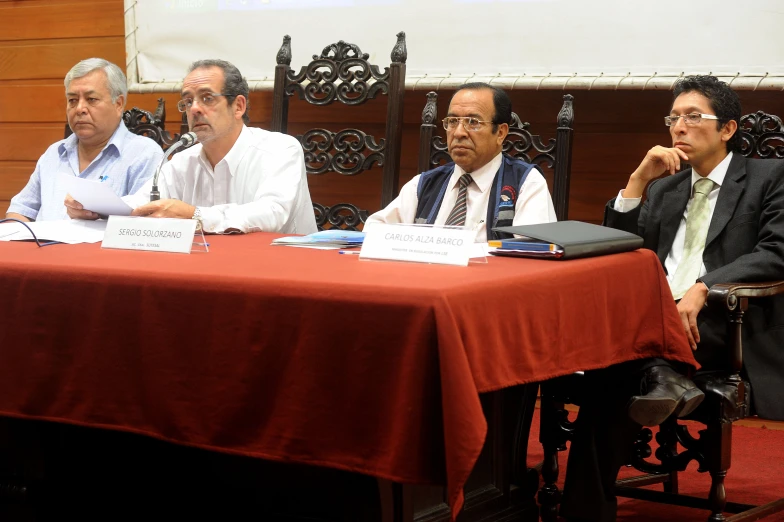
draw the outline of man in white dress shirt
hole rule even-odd
[[[485,83],[464,84],[453,95],[447,116],[443,121],[447,134],[447,147],[453,162],[416,176],[403,187],[398,197],[384,209],[370,216],[365,225],[366,231],[376,223],[415,223],[466,226],[476,230],[476,242],[501,237],[491,229],[500,226],[534,224],[556,221],[555,211],[545,178],[535,166],[502,154],[502,145],[508,133],[512,112],[511,101],[503,90]]]
[[[288,135],[247,127],[249,87],[235,66],[223,60],[201,60],[192,64],[184,80],[178,109],[186,114],[190,128],[198,137],[198,144],[177,154],[162,168],[158,183],[162,199],[150,202],[151,180],[135,194],[124,198],[134,209],[132,215],[136,216],[199,219],[205,232],[220,233],[266,231],[309,235],[317,230],[313,208],[308,188],[302,148],[296,139]],[[95,219],[99,216],[69,197],[65,202],[71,218]]]

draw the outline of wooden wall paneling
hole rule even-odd
[[[167,120],[179,120],[181,114],[178,110],[176,105],[181,96],[177,93],[147,93],[143,94],[135,93],[129,93],[126,105],[126,109],[135,106],[147,110],[153,111],[157,106],[158,98],[164,98],[166,104]]]
[[[22,189],[28,181],[35,168],[36,161],[18,161],[11,162],[0,162],[0,201],[8,201]]]
[[[94,1],[88,6],[66,0],[62,0],[58,2],[33,5],[6,6],[0,2],[0,41],[27,40],[39,40],[61,38],[77,38],[115,36],[124,32],[123,4],[116,1]],[[37,23],[28,23],[33,19]]]
[[[61,139],[63,135],[64,123],[42,124],[10,124],[0,123],[0,157],[0,161],[36,161],[49,145]]]
[[[65,123],[66,119],[65,92],[63,81],[50,80],[45,84],[29,84],[24,80],[18,80],[13,83],[8,82],[0,84],[0,121],[4,123],[18,122],[37,123],[61,121]]]
[[[378,123],[384,123],[386,116],[386,97],[384,96],[371,100],[360,106],[348,106],[338,103],[322,107],[315,107],[300,100],[295,96],[290,100],[288,121],[311,124],[318,124],[345,121],[353,121],[361,124]]]
[[[91,57],[101,57],[118,64],[125,64],[124,36],[112,36],[97,38],[81,38],[0,42],[0,80],[10,80],[63,78],[70,68],[80,60]]]

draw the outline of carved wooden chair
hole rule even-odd
[[[309,175],[320,175],[331,172],[346,176],[355,176],[375,165],[383,170],[379,208],[383,208],[392,201],[398,192],[403,116],[403,104],[407,53],[404,32],[399,32],[391,54],[391,64],[382,71],[368,62],[369,55],[362,52],[358,46],[342,41],[327,46],[297,73],[290,66],[292,57],[290,36],[285,36],[277,57],[274,85],[271,130],[287,133],[289,98],[295,94],[302,100],[315,106],[325,106],[337,102],[350,106],[361,105],[383,93],[387,95],[386,125],[384,138],[378,139],[358,129],[345,129],[335,132],[322,128],[311,129],[297,137],[304,149],[306,168]],[[350,203],[341,203],[328,206],[313,202],[318,228],[342,228],[356,230],[365,222],[369,212]]]
[[[573,106],[573,96],[568,94],[563,97],[564,101],[557,118],[556,138],[551,138],[545,143],[540,136],[531,133],[529,123],[521,121],[517,114],[513,112],[508,135],[503,145],[503,153],[537,165],[543,172],[552,171],[553,175],[552,195],[557,218],[562,221],[568,219],[568,207],[570,186],[572,142],[574,113]],[[427,102],[423,110],[420,130],[418,170],[421,173],[451,161],[447,148],[447,143],[444,137],[436,133],[436,129],[443,129],[437,115],[437,93],[432,91],[427,94]]]
[[[135,107],[123,112],[123,121],[129,131],[152,139],[161,146],[163,150],[167,150],[172,144],[178,140],[181,134],[175,134],[172,136],[169,132],[165,130],[165,119],[166,115],[164,98],[159,98],[157,107],[154,113]],[[180,131],[182,133],[188,132],[187,122],[183,113],[183,118]],[[65,125],[64,138],[70,136],[72,132],[67,122]]]
[[[750,300],[784,294],[784,281],[766,283],[716,284],[708,290],[708,311],[725,315],[727,323],[727,370],[725,374],[697,375],[694,380],[707,396],[702,404],[684,420],[695,420],[706,426],[695,434],[690,433],[688,426],[678,423],[678,419],[670,418],[661,425],[655,438],[659,445],[654,455],[659,462],[648,461],[652,451],[650,444],[653,435],[651,428],[643,428],[633,448],[630,466],[642,471],[644,475],[616,481],[616,495],[621,496],[710,510],[708,522],[734,522],[755,520],[784,510],[784,497],[760,506],[728,502],[724,482],[731,464],[732,423],[751,415],[751,386],[743,377],[742,322]],[[556,521],[561,494],[556,485],[558,470],[557,452],[564,450],[573,433],[573,426],[564,407],[565,403],[579,404],[581,382],[580,375],[571,375],[542,384],[540,441],[543,446],[545,458],[542,469],[544,484],[539,493],[542,521]],[[784,159],[784,125],[779,117],[760,111],[741,117],[742,155],[749,157]],[[678,471],[684,471],[692,459],[699,464],[698,472],[710,472],[711,486],[707,499],[678,494]],[[663,483],[663,491],[644,489],[640,486]]]

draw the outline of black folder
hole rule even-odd
[[[558,246],[563,252],[561,256],[546,256],[551,259],[570,259],[611,254],[630,251],[642,248],[643,240],[640,236],[627,232],[603,226],[577,221],[562,221],[550,223],[492,228],[496,231],[524,236],[534,239],[551,243]],[[500,255],[512,255],[527,257],[525,252],[519,252],[497,250],[493,253]],[[532,253],[531,257],[543,257]]]

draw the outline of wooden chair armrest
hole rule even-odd
[[[742,337],[741,333],[743,316],[747,308],[749,298],[773,296],[784,292],[784,281],[774,281],[772,282],[750,283],[735,283],[715,284],[709,290],[707,300],[708,308],[714,307],[723,310],[728,313],[728,351],[730,367],[732,374],[729,378],[729,382],[741,382],[740,374],[743,360],[742,347]]]
[[[714,306],[723,308],[727,310],[734,310],[738,305],[740,299],[772,296],[784,293],[784,281],[775,281],[771,282],[751,283],[723,283],[713,285],[709,290],[707,300],[708,307]]]

